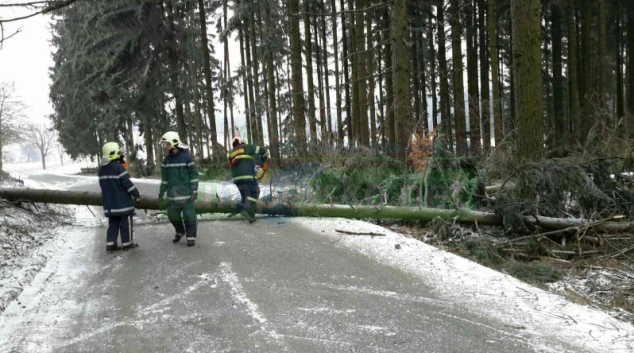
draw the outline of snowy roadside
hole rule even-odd
[[[546,350],[546,346],[556,346],[560,342],[571,343],[579,347],[579,351],[604,352],[634,352],[634,326],[614,318],[605,312],[583,305],[572,303],[563,296],[537,288],[510,276],[483,266],[464,258],[373,224],[360,221],[334,219],[324,222],[317,219],[297,219],[298,224],[336,241],[337,245],[364,254],[373,260],[412,274],[434,288],[439,296],[469,311],[497,319],[508,326],[517,328],[518,335],[527,336],[541,349]],[[339,234],[335,229],[354,232],[372,232],[386,235],[378,237],[347,235]],[[431,283],[430,277],[438,280]],[[567,351],[562,347],[558,352]]]
[[[56,231],[60,226],[77,225],[98,225],[99,220],[89,214],[86,208],[58,205],[52,208],[47,205],[37,204],[30,204],[14,205],[0,199],[0,312],[27,287],[33,278],[47,262],[54,252],[50,245],[55,237]],[[9,179],[3,179],[0,183],[1,188],[25,188],[23,184],[15,180]]]

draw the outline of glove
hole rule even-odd
[[[158,198],[159,200],[159,210],[163,210],[167,209],[168,204],[166,199],[161,198],[160,194]]]
[[[265,172],[265,169],[260,167],[261,166],[256,166],[255,169],[256,173],[255,178],[259,180],[260,179],[262,178]]]
[[[193,191],[191,197],[191,201],[194,202],[197,200],[197,191]]]
[[[139,198],[133,197],[135,207],[138,208],[140,200],[140,196]]]

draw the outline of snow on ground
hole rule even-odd
[[[86,248],[91,246],[91,242],[84,242],[85,230],[79,227],[59,227],[53,232],[53,239],[37,250],[37,254],[41,261],[39,265],[39,271],[34,271],[30,274],[31,284],[24,286],[24,296],[19,296],[17,304],[9,306],[3,315],[3,320],[6,320],[3,330],[11,330],[12,326],[20,323],[25,311],[32,310],[35,305],[42,302],[43,286],[54,285],[59,293],[72,293],[78,286],[78,282],[91,277],[84,274],[101,270],[89,261],[84,261],[88,266],[76,266],[78,259],[93,255]],[[51,309],[44,314],[33,312],[29,315],[45,315],[35,321],[46,323],[46,326],[54,327],[59,322],[64,322],[76,316],[80,312],[90,312],[90,308],[80,305],[69,299],[63,300],[55,299],[51,304]],[[57,274],[59,278],[64,278],[65,280],[50,284],[50,278],[53,273]],[[42,348],[27,345],[28,351],[34,351]],[[42,337],[33,337],[35,342],[42,342]],[[8,342],[0,342],[0,347],[4,346]],[[37,330],[33,333],[42,332],[42,330]],[[1,335],[7,336],[6,332]],[[22,298],[32,298],[26,300]]]
[[[28,163],[7,163],[3,164],[3,169],[5,172],[18,174],[22,173],[29,174],[43,174],[65,172],[69,174],[77,173],[81,172],[81,168],[87,168],[92,166],[90,162],[82,162],[66,163],[63,167],[59,162],[47,164],[47,170],[42,169],[42,165],[41,162],[30,162]]]
[[[359,252],[378,262],[391,266],[416,276],[436,290],[439,296],[446,298],[468,310],[492,317],[535,337],[538,345],[541,341],[546,346],[558,341],[573,342],[581,348],[595,352],[634,352],[634,326],[614,318],[602,311],[570,302],[562,296],[539,289],[503,273],[487,268],[469,260],[441,250],[412,238],[408,238],[384,228],[366,222],[336,219],[323,220],[302,218],[295,221],[300,225],[335,240],[337,245]],[[336,232],[336,229],[357,232],[372,232],[386,235],[379,237],[344,235]],[[430,283],[430,277],[438,280]]]
[[[614,301],[623,301],[622,304],[634,307],[634,303],[631,298],[631,293],[634,288],[634,275],[625,271],[613,268],[603,267],[591,267],[592,268],[586,269],[575,275],[568,276],[557,282],[548,284],[548,288],[552,291],[563,295],[570,294],[579,298],[580,301],[591,303],[596,307],[604,310],[614,317],[625,321],[634,322],[634,314],[619,307],[612,305]]]
[[[50,244],[57,242],[56,235],[60,234],[59,229],[66,228],[61,222],[67,221],[66,226],[73,225],[99,225],[101,220],[95,217],[85,208],[73,206],[56,206],[55,213],[50,213],[45,205],[27,207],[23,209],[5,204],[0,206],[0,267],[0,313],[6,308],[9,302],[19,296],[23,289],[28,288],[31,281],[34,277],[55,253]],[[69,219],[63,215],[75,214],[75,219]]]

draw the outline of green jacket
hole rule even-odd
[[[187,150],[179,149],[177,153],[170,152],[164,159],[161,172],[162,179],[160,188],[159,199],[167,192],[167,200],[170,202],[177,202],[181,203],[190,199],[193,192],[198,190],[199,179],[195,164],[191,155]]]
[[[267,149],[256,145],[243,144],[241,145],[236,145],[230,155],[229,164],[231,169],[232,179],[233,182],[242,181],[255,180],[256,173],[254,168],[255,166],[254,159],[258,157],[260,158],[263,164],[266,161]]]

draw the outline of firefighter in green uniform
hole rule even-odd
[[[176,243],[186,234],[187,246],[194,246],[197,233],[197,221],[194,204],[197,198],[198,184],[199,184],[198,175],[195,164],[191,155],[188,151],[189,147],[180,140],[178,133],[171,131],[166,133],[161,139],[161,143],[169,152],[163,162],[161,173],[162,178],[159,195],[159,199],[162,205],[167,208],[167,212],[168,218],[174,227],[176,232],[173,242]],[[162,197],[167,194],[165,199]]]
[[[255,220],[256,207],[260,192],[258,182],[267,171],[267,161],[270,156],[268,149],[255,145],[247,144],[242,137],[239,130],[234,131],[233,148],[229,158],[229,164],[231,169],[232,181],[239,189],[241,197],[241,203],[238,204],[238,210],[243,217],[253,223]]]

